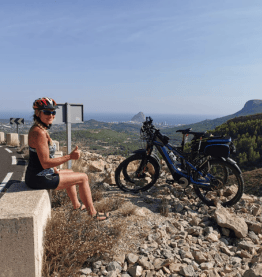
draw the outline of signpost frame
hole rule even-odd
[[[67,154],[70,154],[72,150],[71,149],[71,127],[72,123],[84,123],[83,112],[83,104],[71,104],[66,102],[65,104],[57,104],[59,108],[56,111],[56,116],[54,122],[53,120],[53,124],[59,124],[66,123],[67,143]],[[68,169],[71,169],[72,163],[70,159],[68,162]]]

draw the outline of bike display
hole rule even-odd
[[[156,149],[166,163],[173,178],[172,182],[178,182],[183,188],[187,188],[192,184],[196,194],[203,202],[209,206],[214,206],[218,200],[224,206],[231,206],[238,202],[242,196],[244,188],[244,184],[241,171],[236,162],[229,157],[231,153],[235,151],[235,147],[230,137],[221,136],[217,137],[208,136],[205,132],[192,132],[191,128],[183,130],[178,130],[183,136],[182,142],[180,147],[172,146],[169,142],[169,137],[160,133],[159,129],[155,128],[152,118],[147,117],[140,131],[141,137],[146,141],[146,148],[134,151],[132,155],[119,164],[115,172],[115,180],[118,187],[123,191],[136,193],[148,190],[155,184],[160,175],[161,168],[160,163],[160,159],[154,150]],[[184,150],[186,139],[188,135],[193,135],[190,153],[185,153]]]

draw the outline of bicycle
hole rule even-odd
[[[178,130],[183,136],[181,147],[173,146],[169,143],[170,138],[162,134],[159,129],[154,127],[152,117],[147,117],[140,130],[141,137],[146,141],[146,148],[134,151],[132,155],[119,164],[115,172],[115,178],[116,184],[122,191],[136,193],[149,190],[156,182],[160,175],[160,160],[157,154],[153,150],[157,150],[160,154],[167,165],[170,172],[173,178],[172,182],[177,182],[183,186],[184,190],[192,184],[196,194],[207,206],[215,206],[218,200],[224,206],[231,206],[237,203],[241,199],[244,188],[242,173],[236,162],[229,157],[230,153],[235,152],[235,147],[230,137],[213,137],[206,134],[206,132],[192,132],[191,128],[183,130]],[[184,147],[188,135],[193,135],[190,153],[184,153]]]

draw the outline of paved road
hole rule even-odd
[[[4,145],[0,145],[0,196],[1,198],[1,193],[13,183],[15,182],[19,182],[22,180],[24,173],[26,165],[26,162],[23,160],[22,155],[17,153],[17,151],[16,147],[11,147]]]

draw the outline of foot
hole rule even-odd
[[[109,213],[103,213],[97,212],[96,214],[92,215],[92,218],[96,220],[101,221],[105,220],[109,218]]]
[[[86,207],[83,203],[79,203],[79,205],[74,209],[76,210],[80,209],[78,210],[82,211],[85,209],[86,209]]]

